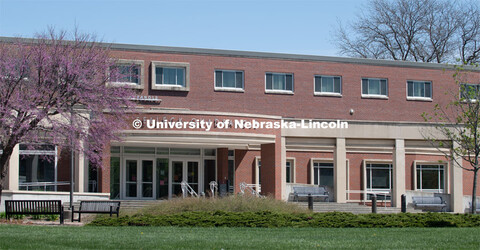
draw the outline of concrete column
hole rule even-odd
[[[218,148],[217,151],[217,182],[220,184],[226,184],[226,180],[228,179],[228,148]]]
[[[17,144],[14,148],[9,160],[9,167],[7,175],[7,180],[5,190],[17,191],[19,188],[18,183],[19,185],[19,163],[20,165],[19,156],[19,144]]]
[[[392,202],[393,207],[401,207],[401,195],[405,193],[405,143],[403,139],[395,139],[395,148],[393,154],[393,179]]]
[[[88,174],[86,177],[85,172],[85,166],[86,162],[85,159],[85,155],[82,153],[76,153],[75,156],[76,159],[75,164],[75,192],[85,192],[85,184],[84,186],[85,181],[85,177],[89,178],[88,177]]]
[[[281,164],[281,186],[282,184],[281,190],[281,194],[282,200],[288,201],[288,193],[286,193],[286,142],[285,144],[286,140],[285,137],[281,137],[280,140],[281,146],[280,144]],[[291,176],[291,178],[294,178],[294,176]]]
[[[451,211],[457,213],[464,213],[463,194],[463,170],[461,167],[463,163],[463,158],[459,155],[455,154],[452,156],[456,159],[451,162],[450,172],[450,189],[451,187],[450,207]],[[453,142],[453,147],[455,148],[459,147],[458,143]]]
[[[347,176],[346,175],[346,142],[345,138],[336,138],[336,142],[334,158],[334,186],[335,192],[334,190],[335,199],[337,203],[346,203]]]
[[[261,193],[264,195],[270,195],[277,199],[282,199],[282,173],[282,169],[281,150],[281,139],[277,138],[276,143],[264,144],[261,145],[261,174],[260,178],[261,182]]]

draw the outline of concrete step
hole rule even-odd
[[[357,214],[371,213],[372,210],[371,206],[367,206],[362,204],[354,203],[345,203],[323,202],[314,202],[313,212],[348,212],[352,213]],[[398,208],[391,207],[377,206],[377,213],[400,213],[402,209]],[[294,202],[299,206],[303,208],[307,208],[309,203],[305,202]],[[412,208],[407,208],[407,212],[413,213],[422,212]]]

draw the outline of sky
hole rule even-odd
[[[31,37],[52,27],[58,30],[72,31],[76,26],[83,33],[95,34],[103,42],[202,48],[238,50],[332,56],[340,56],[335,45],[333,35],[339,21],[346,23],[355,20],[360,7],[366,4],[367,0],[301,0],[297,1],[261,0],[207,0],[155,0],[14,0],[0,0],[0,36]]]

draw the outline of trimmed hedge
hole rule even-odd
[[[188,212],[151,216],[153,215],[142,215],[126,216],[118,218],[106,217],[100,217],[91,222],[89,225],[98,226],[168,226],[191,227],[266,227],[270,228],[279,227],[314,227],[337,228],[348,228],[352,227],[365,228],[415,227],[476,227],[480,226],[480,215],[462,214],[434,213],[423,213],[413,214],[409,213],[393,214],[363,214],[357,215],[350,213],[335,212],[325,213],[296,214],[286,213],[262,212],[229,212],[217,211],[215,212]]]

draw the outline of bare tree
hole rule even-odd
[[[461,2],[454,2],[443,0],[372,0],[362,10],[356,21],[345,26],[339,24],[336,33],[336,42],[341,54],[354,57],[401,60],[408,61],[435,62],[439,63],[452,62],[459,59],[466,63],[478,62],[480,55],[480,43],[478,45],[480,29],[479,7],[478,2],[471,1]]]
[[[453,94],[452,101],[445,106],[437,104],[431,114],[423,113],[422,115],[426,122],[433,122],[433,130],[429,130],[423,131],[424,137],[450,160],[456,163],[455,165],[467,171],[473,172],[473,185],[471,207],[471,213],[476,213],[476,195],[478,175],[480,167],[480,85],[465,84],[465,82],[479,82],[478,74],[471,74],[472,69],[478,70],[478,65],[458,67],[454,76],[455,80],[458,85],[459,92],[447,94]],[[451,152],[446,152],[441,149],[447,147],[451,148]],[[464,165],[463,161],[469,164]],[[462,161],[458,160],[461,157]]]

